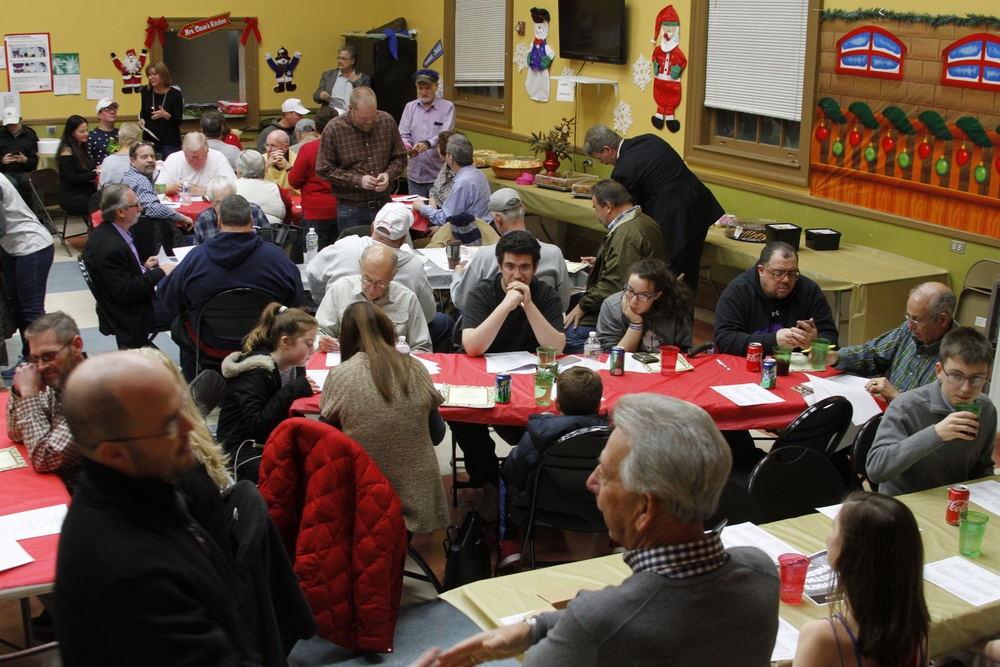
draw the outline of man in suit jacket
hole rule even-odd
[[[588,129],[584,144],[584,152],[606,164],[615,166],[610,177],[624,185],[631,195],[633,202],[660,225],[664,240],[670,250],[670,267],[676,275],[684,274],[684,280],[694,294],[697,289],[700,260],[708,228],[724,214],[724,210],[711,192],[686,165],[680,155],[663,139],[651,133],[624,140],[608,126],[598,125]]]
[[[345,45],[338,50],[338,68],[323,72],[319,86],[313,96],[315,102],[321,104],[333,104],[341,114],[348,109],[350,92],[355,88],[372,86],[371,78],[365,74],[355,71],[354,67],[357,59],[357,52],[353,47]],[[334,101],[340,99],[340,104]]]
[[[101,212],[104,223],[94,230],[84,249],[83,256],[99,306],[100,331],[106,335],[115,334],[120,348],[134,348],[144,346],[153,330],[168,330],[172,316],[161,308],[155,298],[155,285],[174,268],[173,263],[160,267],[155,256],[141,261],[132,239],[129,229],[137,222],[141,208],[136,195],[126,184],[110,184],[103,189],[101,195]]]

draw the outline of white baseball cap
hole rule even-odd
[[[373,225],[374,229],[391,240],[395,241],[403,238],[413,223],[413,212],[403,204],[392,202],[384,205],[375,218]]]
[[[300,99],[296,98],[289,98],[283,102],[281,109],[282,113],[295,112],[304,115],[311,113],[308,109],[303,106]]]
[[[20,121],[20,115],[18,109],[12,106],[10,106],[3,109],[3,118],[2,122],[3,126],[14,125],[18,124]]]
[[[114,100],[110,98],[102,98],[96,105],[96,113],[100,113],[104,109],[113,106],[117,109],[119,107],[119,103]]]

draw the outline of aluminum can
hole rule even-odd
[[[620,376],[624,375],[625,352],[624,347],[616,346],[611,349],[609,356],[609,371],[611,376]]]
[[[762,361],[762,371],[760,385],[762,388],[769,389],[774,389],[776,386],[776,362],[772,357],[768,356]]]
[[[747,351],[747,363],[746,370],[752,372],[760,372],[763,355],[763,347],[761,343],[749,343]]]
[[[959,514],[968,509],[970,494],[968,487],[964,485],[957,485],[949,488],[948,501],[946,512],[946,521],[950,524],[955,525],[959,525]]]
[[[507,404],[511,402],[512,380],[510,375],[506,373],[497,373],[495,380],[495,392],[494,399],[496,404]]]

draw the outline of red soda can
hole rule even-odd
[[[760,372],[763,354],[763,348],[761,343],[754,342],[748,345],[747,354],[747,371],[754,372]]]
[[[956,485],[949,489],[948,503],[946,511],[946,521],[950,524],[955,525],[959,525],[959,514],[967,510],[971,493],[966,485]]]

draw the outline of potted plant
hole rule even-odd
[[[552,175],[557,172],[561,160],[569,158],[570,139],[575,125],[575,117],[571,119],[562,118],[560,123],[546,134],[540,133],[532,133],[528,142],[530,147],[536,154],[544,151],[546,158],[543,165],[548,175]]]

